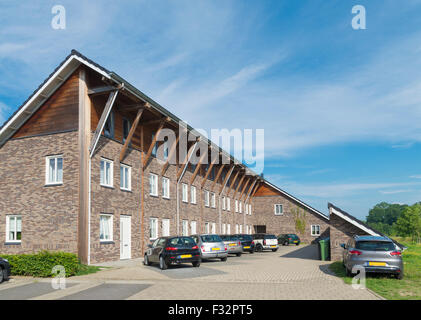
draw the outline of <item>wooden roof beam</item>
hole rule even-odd
[[[204,159],[208,156],[208,152],[204,152],[203,156],[202,154],[197,165],[196,166],[195,170],[190,180],[190,184],[192,184],[193,183],[198,172]]]
[[[168,168],[170,159],[172,158],[174,154],[177,149],[176,147],[177,147],[180,137],[180,134],[179,134],[176,139],[176,140],[171,147],[169,152],[167,161],[165,163],[162,168],[161,175],[165,175],[164,174],[167,169]]]
[[[124,158],[129,145],[136,130],[140,119],[144,109],[142,108],[143,109],[139,109],[135,119],[132,125],[128,135],[120,153],[120,162],[122,162]]]
[[[237,170],[237,171],[234,177],[232,182],[230,183],[229,190],[227,193],[227,197],[228,197],[230,193],[233,188],[233,186],[234,186],[239,174],[241,170]]]
[[[148,162],[158,138],[159,135],[164,126],[165,122],[165,119],[161,120],[159,127],[149,147],[149,149],[143,163],[143,167],[145,167]],[[143,123],[142,124],[143,126]]]
[[[250,182],[251,182],[252,178],[248,178],[250,179],[247,179],[247,181],[244,185],[241,192],[239,197],[239,201],[241,201],[243,195],[246,189]]]
[[[185,167],[187,166],[189,161],[188,160],[190,159],[190,155],[195,151],[197,144],[197,142],[195,142],[190,148],[187,154],[186,155],[185,159],[184,159],[182,164],[177,173],[177,181],[179,181],[180,177],[181,176],[183,172]]]
[[[235,190],[233,197],[234,200],[235,198],[235,197],[242,184],[244,179],[246,176],[245,172],[244,174],[241,178],[238,184],[236,189]]]
[[[201,187],[202,189],[205,184],[207,179],[212,170],[212,169],[215,164],[219,159],[219,154],[218,157],[215,158],[211,163],[211,164],[208,169],[205,175],[202,180],[201,185]],[[214,177],[215,179],[214,181],[218,180]]]

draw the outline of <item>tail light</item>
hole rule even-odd
[[[227,251],[227,246],[225,246],[225,251]]]
[[[401,256],[402,253],[399,251],[394,251],[389,254],[392,256]]]
[[[167,247],[166,250],[169,251],[175,251],[178,249],[174,247]]]
[[[192,249],[198,249],[198,246],[196,245],[197,246],[193,246]]]
[[[288,238],[288,240],[293,240],[290,238]]]
[[[358,255],[358,256],[362,254],[362,252],[357,250],[352,250],[348,252],[352,255]]]
[[[201,249],[204,253],[205,251],[205,249],[203,245],[202,244]]]
[[[241,246],[241,242],[239,240],[238,245]]]
[[[254,240],[250,243],[253,244],[254,244]]]
[[[266,245],[266,240],[265,241],[264,239],[263,244]]]

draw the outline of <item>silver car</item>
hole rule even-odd
[[[227,248],[228,254],[234,254],[238,256],[239,258],[242,254],[243,250],[242,244],[238,236],[234,235],[220,235],[221,238]]]
[[[215,234],[202,234],[198,235],[194,235],[192,236],[195,241],[199,247],[201,254],[202,259],[219,259],[222,261],[226,261],[228,256],[227,247],[219,236]]]
[[[349,240],[347,244],[340,244],[344,248],[343,255],[343,262],[348,276],[353,276],[353,269],[355,266],[364,268],[366,273],[385,273],[394,274],[398,279],[402,279],[404,274],[403,263],[401,253],[401,249],[390,239],[386,237],[370,236],[355,236]]]

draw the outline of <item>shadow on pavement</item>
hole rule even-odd
[[[292,258],[310,260],[319,260],[319,256],[318,249],[317,245],[309,245],[302,247],[298,247],[297,249],[293,251],[280,256],[280,257],[285,258]]]

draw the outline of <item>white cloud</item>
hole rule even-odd
[[[421,179],[421,174],[418,174],[410,176],[410,178],[417,179]]]

